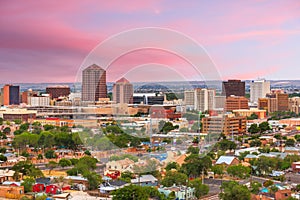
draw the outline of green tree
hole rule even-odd
[[[32,192],[32,187],[35,183],[35,179],[33,178],[25,178],[21,184],[23,187],[24,185],[24,189],[25,193],[30,192]]]
[[[250,176],[250,171],[252,170],[248,167],[242,166],[244,165],[238,164],[240,165],[233,165],[228,167],[227,169],[227,173],[232,176],[235,177],[242,179],[244,179]]]
[[[175,184],[178,185],[185,185],[187,180],[188,180],[188,179],[187,175],[183,173],[177,172],[168,171],[166,174],[166,175],[162,181],[161,180],[161,185],[166,186],[164,187],[169,187]]]
[[[258,194],[260,191],[261,186],[262,188],[262,184],[258,182],[254,181],[253,182],[252,181],[250,185],[251,191],[251,193],[256,194]]]
[[[3,156],[5,155],[0,154],[0,161],[6,162],[7,161],[7,157]]]
[[[295,140],[293,139],[287,139],[285,143],[286,146],[295,146]]]
[[[89,184],[89,188],[90,190],[94,190],[98,188],[99,185],[102,181],[102,179],[100,175],[99,175],[95,172],[86,172],[86,173],[82,175],[86,178],[87,178]]]
[[[202,185],[202,180],[200,179],[195,179],[191,181],[190,180],[189,185],[190,187],[195,188],[195,195],[198,199],[199,198],[208,194],[209,190],[209,187],[207,185],[203,184]]]
[[[261,132],[264,132],[268,130],[271,130],[270,126],[268,122],[263,122],[259,124],[259,128]]]
[[[253,147],[260,147],[262,143],[261,142],[260,140],[256,139],[254,141],[253,139],[250,143],[250,146]]]
[[[54,150],[49,150],[45,152],[45,156],[47,159],[51,159],[56,158],[56,156]]]
[[[202,174],[207,174],[207,170],[211,168],[212,164],[211,158],[209,156],[201,157],[200,156],[195,154],[192,154],[187,157],[186,156],[185,162],[182,166],[182,168],[181,170],[190,177],[198,177]]]
[[[219,175],[221,178],[222,180],[224,173],[225,167],[222,165],[215,165],[211,167],[212,173],[213,171],[215,175]]]
[[[50,162],[46,164],[46,167],[49,168],[49,175],[50,175],[52,170],[58,166],[58,165],[59,164],[54,161],[48,161]]]
[[[85,150],[84,154],[90,156],[91,156],[91,154],[89,150]]]
[[[71,164],[73,163],[69,160],[65,158],[61,158],[63,159],[60,159],[58,165],[62,167],[63,168],[69,166],[73,165]]]
[[[180,167],[178,163],[174,162],[169,162],[166,167],[165,166],[166,171],[170,171],[172,169],[178,170]]]
[[[251,194],[247,187],[242,185],[240,185],[236,182],[234,181],[230,181],[228,182],[223,182],[221,186],[221,188],[223,192],[219,194],[220,199],[225,200],[235,200],[233,199],[240,200],[250,200],[251,196]]]
[[[257,124],[251,124],[251,125],[248,130],[249,133],[254,134],[260,132],[260,129]]]
[[[188,146],[187,153],[188,154],[194,154],[198,155],[200,150],[198,149],[200,148],[196,147],[190,146],[189,148]]]
[[[149,200],[147,199],[151,196],[149,194],[145,193],[145,189],[143,187],[135,185],[129,185],[117,190],[112,193],[113,197],[113,200],[138,200]]]
[[[3,120],[4,122],[3,118],[0,117],[0,125],[3,125]]]
[[[17,163],[11,168],[16,172],[16,176],[14,177],[18,177],[18,173],[22,173],[23,175],[36,178],[44,176],[42,172],[39,168],[37,168],[29,161],[21,161]]]

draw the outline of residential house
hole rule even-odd
[[[179,186],[173,185],[175,186],[167,187],[162,187],[158,188],[158,191],[163,194],[167,197],[168,197],[171,192],[174,192],[176,197],[176,199],[182,200],[187,199],[191,199],[195,198],[195,189],[190,187],[183,186]]]
[[[153,175],[142,175],[142,176],[135,178],[137,179],[132,179],[131,182],[133,184],[135,184],[143,186],[157,186],[158,182],[158,178],[157,180]]]
[[[2,183],[6,181],[14,181],[14,176],[15,172],[14,170],[4,169],[5,170],[0,169],[0,183]],[[22,179],[22,173],[19,173],[19,179]]]
[[[230,166],[239,164],[239,160],[236,157],[232,156],[220,156],[220,157],[216,162],[215,164],[218,165],[226,165],[227,167]]]
[[[288,189],[284,189],[286,190],[278,190],[275,194],[275,200],[284,200],[290,197],[291,197],[292,191]]]
[[[300,155],[300,149],[295,147],[285,147],[284,152],[290,155]]]
[[[125,160],[111,161],[106,164],[106,171],[105,175],[107,173],[111,173],[113,171],[119,171],[121,173],[126,171],[133,172],[133,166],[135,162],[132,160],[128,158],[123,159]]]
[[[24,186],[22,186],[0,185],[0,197],[7,199],[20,199],[24,194]]]

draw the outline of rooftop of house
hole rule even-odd
[[[233,156],[221,156],[216,162],[215,164],[223,164],[230,165],[233,161],[233,160],[237,158]]]
[[[151,182],[153,183],[158,181],[158,179],[157,179],[152,175],[142,175],[141,177],[134,179],[131,180],[131,183],[140,183],[147,182]]]

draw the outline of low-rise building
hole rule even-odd
[[[220,157],[216,162],[215,164],[218,165],[223,165],[230,166],[239,164],[239,161],[236,157],[232,156],[220,156]]]
[[[167,187],[162,187],[158,188],[158,191],[163,194],[167,197],[168,197],[171,192],[174,192],[176,197],[176,199],[191,199],[195,198],[195,189],[190,187],[183,186],[179,186],[173,185],[175,186]]]
[[[135,178],[137,179],[132,179],[131,182],[133,184],[137,184],[143,186],[157,186],[158,182],[158,178],[157,180],[153,175],[142,175],[142,176]]]

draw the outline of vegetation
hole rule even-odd
[[[143,200],[147,200],[150,198],[163,200],[167,200],[166,199],[164,195],[159,193],[157,189],[153,187],[142,186],[134,185],[129,185],[117,190],[112,193],[113,197],[113,200],[137,200],[135,199]]]
[[[209,191],[209,187],[207,185],[203,184],[202,185],[202,180],[200,179],[195,179],[191,181],[190,180],[189,185],[190,187],[195,188],[195,195],[198,199],[203,196],[207,195]]]
[[[242,185],[240,185],[236,182],[234,181],[230,181],[228,182],[223,182],[221,188],[223,192],[222,191],[219,195],[220,199],[225,200],[231,200],[235,199],[242,200],[250,200],[251,196],[251,194],[247,187]]]

